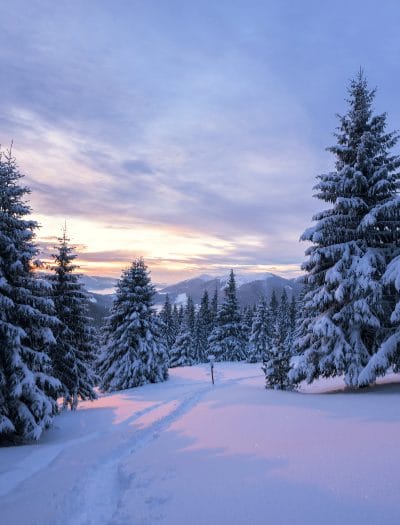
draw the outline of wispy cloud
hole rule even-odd
[[[3,7],[0,37],[0,72],[3,79],[0,101],[0,141],[7,145],[14,138],[16,155],[32,189],[31,204],[43,227],[39,239],[55,235],[66,217],[76,242],[86,246],[81,255],[88,271],[117,272],[135,254],[145,255],[156,271],[167,273],[212,270],[220,265],[269,266],[292,272],[302,259],[304,248],[297,239],[320,204],[311,198],[314,175],[331,168],[333,162],[323,148],[332,142],[331,132],[335,124],[334,113],[343,107],[344,83],[361,64],[371,68],[372,80],[380,83],[389,103],[383,107],[400,116],[393,79],[397,77],[396,48],[400,53],[396,19],[399,7],[392,1],[378,14],[370,1],[363,4],[363,12],[338,0],[347,11],[344,19],[336,2],[335,9],[314,1],[297,6],[283,2],[207,2],[200,4],[179,1],[135,3],[96,1],[60,3],[18,0]],[[372,47],[359,37],[372,28],[385,27]]]

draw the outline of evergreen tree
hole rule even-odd
[[[168,293],[166,295],[165,301],[162,309],[160,313],[160,317],[162,321],[162,334],[163,338],[166,348],[168,355],[175,341],[177,334],[176,325],[175,327],[176,322],[174,318],[174,314]]]
[[[290,369],[290,360],[292,353],[292,337],[290,311],[290,307],[285,289],[282,293],[280,304],[276,306],[276,315],[270,326],[270,335],[269,344],[264,353],[263,368],[266,378],[266,384],[267,388],[284,389],[290,388],[290,382],[288,378],[288,374]],[[275,311],[275,298],[272,307]]]
[[[188,325],[188,327],[191,337],[194,338],[195,328],[195,308],[193,300],[191,296],[189,296],[187,301],[186,308],[186,313]]]
[[[384,311],[387,317],[386,326],[383,324],[381,343],[376,353],[372,356],[367,364],[360,374],[359,379],[359,386],[365,386],[375,382],[377,377],[384,375],[391,368],[396,373],[400,373],[400,271],[400,257],[398,254],[388,265],[386,271],[383,276],[382,281],[385,287],[386,299],[384,306]],[[393,251],[397,251],[394,244]],[[399,231],[400,229],[400,220],[399,222]]]
[[[217,360],[224,361],[238,361],[246,359],[245,344],[242,329],[242,324],[236,294],[236,284],[233,270],[231,270],[227,286],[225,289],[225,300],[218,311],[217,323],[209,338],[209,344],[210,352],[215,355]]]
[[[200,307],[197,314],[195,334],[196,354],[196,361],[202,363],[207,362],[208,348],[208,338],[211,332],[213,323],[212,314],[209,302],[209,298],[207,290],[205,290],[201,300]]]
[[[110,315],[107,319],[103,335],[103,353],[99,362],[99,373],[101,377],[101,387],[103,391],[115,391],[134,387],[148,383],[154,383],[166,380],[168,376],[168,359],[166,349],[162,339],[160,322],[153,309],[153,299],[155,290],[151,282],[147,268],[142,258],[134,261],[129,269],[123,271],[122,276],[118,283],[116,293]]]
[[[292,298],[290,304],[289,311],[289,315],[290,331],[292,336],[292,340],[293,340],[296,327],[298,312],[297,307],[298,309],[298,306],[295,295],[293,293]]]
[[[53,375],[61,381],[62,389],[61,394],[64,399],[64,406],[69,405],[71,409],[76,409],[79,398],[85,400],[97,398],[94,389],[96,378],[93,370],[96,352],[96,342],[95,333],[92,325],[92,321],[88,315],[88,297],[82,286],[77,275],[72,272],[79,267],[73,264],[76,257],[66,235],[66,231],[64,228],[63,235],[59,240],[59,244],[56,248],[58,252],[53,256],[55,261],[54,274],[51,278],[52,286],[52,294],[57,316],[60,321],[54,331],[56,344],[52,346],[51,355],[53,366]]]
[[[210,307],[212,323],[212,329],[217,325],[218,313],[218,290],[216,286],[211,302]]]
[[[178,308],[176,304],[174,304],[172,312],[173,320],[173,324],[174,342],[179,332],[180,323],[179,312]]]
[[[316,189],[318,198],[330,204],[329,208],[313,217],[317,223],[303,234],[302,239],[314,243],[306,252],[308,259],[303,265],[310,290],[306,296],[306,308],[309,313],[308,324],[297,344],[301,351],[301,358],[297,359],[289,377],[295,382],[305,379],[310,382],[320,376],[330,376],[344,374],[346,385],[358,386],[360,373],[368,364],[370,359],[381,346],[388,334],[386,305],[393,302],[387,295],[383,278],[386,266],[393,254],[393,243],[398,221],[393,219],[399,177],[396,171],[399,165],[399,158],[389,153],[397,140],[396,134],[386,132],[386,114],[374,116],[372,112],[372,103],[376,92],[368,89],[366,81],[361,71],[349,88],[349,109],[346,115],[340,118],[340,124],[336,134],[337,144],[329,149],[336,156],[336,171],[320,176]]]
[[[301,354],[301,351],[303,347],[303,337],[308,337],[308,327],[311,321],[312,317],[312,312],[309,311],[309,305],[306,300],[307,294],[310,290],[310,286],[305,283],[303,278],[301,278],[300,281],[303,285],[297,302],[297,313],[296,317],[295,328],[293,332],[293,355]]]
[[[267,303],[265,297],[262,297],[257,306],[253,319],[249,341],[247,359],[248,362],[255,363],[264,359],[270,348],[269,320]]]
[[[290,306],[286,290],[283,290],[280,302],[277,313],[277,319],[279,336],[282,341],[285,342],[290,338],[291,332],[291,315]]]
[[[184,319],[184,308],[182,304],[181,304],[178,310],[177,325],[177,332],[179,333],[180,330]]]
[[[179,332],[175,342],[171,349],[169,367],[190,366],[195,363],[195,359],[194,355],[195,353],[194,340],[192,331],[192,327],[194,308],[193,301],[188,301],[188,302],[184,312],[183,318]]]
[[[13,436],[20,439],[38,439],[43,431],[50,423],[57,410],[56,399],[60,384],[52,375],[49,355],[50,347],[55,342],[52,330],[57,324],[53,302],[48,298],[50,286],[45,280],[34,277],[32,260],[38,252],[33,241],[37,223],[27,218],[31,210],[24,200],[29,192],[28,188],[19,185],[22,176],[10,151],[0,154],[0,437]]]
[[[249,359],[250,345],[251,329],[252,329],[254,317],[256,312],[256,308],[252,305],[248,305],[243,308],[241,315],[242,321],[242,327],[243,339],[245,340],[246,346],[245,350],[246,354],[246,359],[250,362],[256,362]]]

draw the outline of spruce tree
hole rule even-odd
[[[278,315],[278,312],[279,304],[277,299],[275,290],[273,290],[271,296],[269,307],[269,314],[271,325],[271,327],[276,320]]]
[[[191,296],[189,296],[187,302],[186,306],[185,313],[187,317],[188,326],[191,337],[194,338],[195,328],[195,320],[196,316],[195,312],[195,308],[193,300]]]
[[[183,304],[181,304],[178,310],[177,325],[177,332],[179,333],[181,326],[183,322],[184,316],[184,308]]]
[[[213,323],[212,314],[209,302],[209,298],[207,290],[205,290],[201,300],[200,307],[197,315],[195,333],[196,359],[197,362],[207,362],[208,348],[208,338],[211,332]]]
[[[209,338],[209,344],[210,352],[220,361],[238,361],[246,359],[245,342],[243,335],[241,317],[238,306],[236,294],[236,284],[233,270],[231,270],[229,279],[225,291],[225,299],[218,312],[217,323]]]
[[[26,440],[39,438],[44,428],[48,426],[57,410],[56,399],[60,386],[58,381],[52,374],[49,354],[51,346],[55,342],[52,330],[58,322],[54,314],[54,304],[48,297],[50,293],[50,285],[45,280],[35,277],[33,270],[33,260],[37,253],[33,240],[35,231],[38,226],[36,222],[28,219],[31,210],[24,200],[29,192],[28,188],[20,185],[21,174],[10,151],[0,153],[0,437],[4,438],[8,436]]]
[[[288,344],[291,337],[292,322],[291,317],[291,311],[287,293],[286,290],[283,290],[278,308],[277,315],[278,330],[280,339]]]
[[[306,309],[309,315],[307,324],[300,339],[296,344],[302,353],[289,374],[294,383],[306,378],[309,383],[319,376],[331,376],[344,374],[346,385],[358,386],[360,374],[383,343],[388,332],[386,300],[390,304],[383,277],[386,267],[393,254],[393,240],[398,222],[387,221],[395,202],[399,178],[396,171],[400,160],[389,152],[398,139],[395,133],[386,133],[386,114],[373,116],[372,107],[375,91],[369,89],[361,71],[349,85],[349,111],[342,117],[336,134],[337,144],[329,149],[336,158],[336,171],[320,176],[316,188],[318,198],[330,204],[329,208],[313,217],[317,223],[303,234],[302,239],[313,243],[306,251],[308,258],[302,268],[307,272],[305,280],[310,289],[306,296]]]
[[[101,387],[103,391],[115,391],[134,387],[148,383],[154,383],[166,380],[168,376],[168,357],[161,333],[161,326],[153,308],[154,287],[151,282],[148,270],[142,258],[137,258],[127,270],[123,271],[122,276],[117,285],[116,296],[114,300],[110,315],[107,319],[103,334],[103,352],[99,362],[99,372],[101,379]]]
[[[72,409],[76,409],[79,398],[83,400],[92,400],[96,398],[94,388],[97,379],[94,370],[96,351],[96,337],[91,318],[88,314],[88,296],[79,280],[79,276],[73,272],[79,267],[73,263],[76,256],[64,229],[62,237],[58,239],[57,253],[53,255],[55,262],[53,268],[54,274],[50,277],[52,285],[52,294],[57,316],[60,322],[55,328],[54,333],[56,341],[51,350],[54,376],[61,381],[62,389],[61,394],[64,400],[64,406],[68,406]]]
[[[365,386],[374,383],[377,377],[385,375],[390,368],[396,373],[400,373],[400,271],[400,255],[397,255],[388,265],[385,273],[382,279],[384,286],[385,295],[384,310],[386,314],[386,325],[383,324],[381,342],[376,353],[372,356],[367,364],[360,374],[359,379],[359,386]],[[395,251],[395,243],[392,250]],[[400,230],[400,220],[398,229]]]
[[[218,314],[218,289],[216,286],[210,305],[211,316],[212,322],[212,329],[216,326],[217,322]]]
[[[264,353],[263,368],[266,378],[266,384],[267,388],[284,389],[290,388],[290,382],[288,376],[290,368],[290,361],[292,354],[292,337],[290,313],[290,307],[286,291],[287,290],[283,290],[280,303],[278,305],[275,318],[270,326],[270,334],[269,345]]]
[[[193,301],[188,301],[188,302],[183,315],[183,318],[179,332],[175,342],[171,349],[169,363],[169,367],[190,366],[195,363],[195,350],[194,339],[192,329],[194,308]]]
[[[166,348],[168,355],[175,341],[177,335],[176,330],[175,323],[174,314],[168,293],[166,295],[165,301],[162,309],[160,313],[160,317],[162,321],[162,334],[163,338]]]
[[[290,331],[292,340],[293,340],[296,327],[298,312],[298,306],[296,298],[294,294],[295,293],[293,293],[289,308],[289,317]]]
[[[270,341],[268,308],[266,298],[262,297],[259,301],[254,315],[250,333],[247,357],[247,361],[251,363],[255,363],[263,360],[270,348]]]
[[[249,361],[249,349],[252,326],[256,310],[255,305],[248,305],[243,308],[241,313],[242,325],[242,333],[245,344],[246,359]]]
[[[174,342],[179,332],[180,322],[179,316],[179,312],[178,308],[176,304],[174,304],[172,311],[173,322],[173,326]]]

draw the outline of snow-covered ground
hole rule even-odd
[[[385,384],[358,392],[342,392],[340,381],[322,381],[297,393],[265,390],[263,375],[258,365],[225,363],[216,365],[216,385],[210,385],[209,369],[206,365],[171,370],[171,378],[167,383],[147,386],[103,397],[92,403],[82,403],[77,413],[66,413],[56,418],[55,427],[46,433],[39,444],[0,449],[0,523],[6,525],[28,524],[115,525],[165,524],[172,525],[269,524],[398,524],[400,519],[400,384]]]

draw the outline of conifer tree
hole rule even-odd
[[[212,322],[212,329],[216,326],[217,322],[218,314],[218,290],[216,286],[210,305],[210,306]]]
[[[393,213],[399,181],[398,173],[399,159],[389,152],[398,139],[395,133],[386,133],[386,114],[373,116],[372,107],[375,91],[369,89],[361,71],[349,85],[349,111],[342,117],[336,134],[337,144],[329,149],[336,156],[336,168],[334,172],[319,176],[319,181],[315,187],[318,198],[330,204],[329,208],[313,217],[317,223],[303,234],[302,239],[313,243],[307,250],[308,259],[303,265],[310,290],[306,296],[306,308],[309,313],[309,320],[301,338],[296,345],[301,349],[301,356],[296,362],[289,376],[295,382],[305,379],[310,382],[320,376],[330,376],[344,374],[346,385],[358,386],[360,374],[388,336],[386,301],[390,304],[383,277],[387,264],[393,256],[393,237],[396,233],[397,218],[393,224]]]
[[[290,306],[286,290],[283,290],[278,308],[277,315],[278,330],[279,336],[283,343],[290,339],[291,333],[291,325],[292,327]]]
[[[175,341],[177,336],[179,332],[180,321],[179,316],[179,312],[178,308],[176,304],[174,304],[172,311],[173,322],[173,326],[174,340]]]
[[[233,270],[231,270],[227,286],[225,289],[225,299],[218,312],[217,323],[209,338],[209,344],[210,352],[215,355],[217,360],[224,361],[238,361],[246,359],[245,345],[245,341],[243,336],[242,325],[236,294],[236,284]]]
[[[117,285],[116,296],[109,316],[106,321],[103,337],[103,353],[99,361],[99,372],[101,379],[101,387],[103,391],[115,391],[134,387],[148,383],[154,383],[166,380],[168,376],[168,357],[161,333],[161,326],[153,308],[154,287],[151,282],[148,270],[142,258],[137,258],[128,269],[123,271],[122,276]]]
[[[20,185],[21,174],[10,151],[0,153],[0,437],[12,436],[26,440],[39,438],[42,432],[51,422],[57,410],[56,399],[60,386],[58,381],[52,374],[49,353],[51,345],[55,342],[52,330],[58,323],[54,313],[54,304],[48,297],[50,293],[50,285],[44,280],[35,277],[32,269],[37,250],[33,241],[37,223],[28,219],[31,210],[24,200],[29,192],[28,188]]]
[[[263,368],[266,378],[266,388],[287,389],[291,386],[288,376],[290,368],[290,361],[292,354],[292,337],[290,313],[290,307],[286,291],[287,290],[283,290],[280,303],[277,307],[275,318],[270,326],[270,336],[269,345],[264,353]],[[275,303],[273,306],[275,310]]]
[[[295,328],[293,332],[293,350],[292,354],[295,355],[301,354],[301,352],[303,341],[303,337],[307,337],[307,333],[308,327],[312,317],[312,312],[308,311],[308,304],[306,298],[307,294],[310,290],[310,286],[305,283],[304,277],[299,280],[303,284],[297,303],[297,313],[296,317]]]
[[[162,309],[160,313],[160,317],[162,321],[162,334],[163,338],[166,348],[168,355],[174,343],[177,336],[173,309],[170,301],[169,294],[166,294],[165,302]]]
[[[185,309],[179,333],[174,344],[171,349],[169,363],[169,367],[190,366],[195,363],[195,356],[194,358],[195,351],[194,340],[191,326],[193,321],[193,316],[194,308],[193,301],[188,301],[187,305]]]
[[[254,305],[248,305],[243,308],[241,315],[242,323],[242,334],[245,341],[245,345],[246,357],[249,361],[249,349],[252,326],[256,310]]]
[[[290,328],[291,335],[292,340],[293,340],[296,327],[298,312],[298,305],[295,296],[293,292],[292,298],[290,302],[289,312]]]
[[[180,330],[184,319],[184,308],[183,304],[181,304],[178,310],[177,325],[177,332],[179,333]]]
[[[56,342],[51,349],[54,376],[60,380],[62,387],[61,394],[64,400],[64,406],[68,406],[72,409],[76,409],[79,398],[83,400],[92,400],[96,398],[94,388],[97,379],[94,372],[94,368],[96,353],[96,337],[92,322],[88,314],[88,296],[79,280],[78,275],[72,272],[79,267],[74,264],[76,255],[70,245],[64,228],[62,237],[58,239],[57,253],[53,255],[55,262],[53,269],[55,274],[50,277],[52,285],[52,294],[57,316],[60,322],[54,329]]]
[[[195,334],[196,354],[196,362],[207,362],[208,348],[208,338],[211,332],[213,323],[212,314],[209,302],[209,298],[207,290],[205,290],[201,300],[200,307],[197,314]]]
[[[268,309],[267,303],[265,297],[262,297],[259,301],[253,319],[249,341],[247,357],[247,361],[251,363],[255,363],[263,360],[270,349],[270,335]]]
[[[189,296],[187,302],[185,312],[187,317],[188,327],[191,337],[194,338],[195,328],[195,308],[193,300],[191,296]]]
[[[279,304],[277,299],[275,290],[273,290],[271,296],[269,307],[269,314],[271,323],[271,327],[276,320],[278,315],[278,312]]]
[[[400,373],[400,276],[400,255],[397,255],[388,265],[382,279],[385,289],[384,305],[383,310],[386,315],[386,321],[385,326],[382,322],[382,333],[381,342],[376,353],[372,356],[366,366],[361,372],[359,376],[359,386],[365,386],[374,383],[377,377],[385,375],[390,368],[396,373]],[[393,251],[398,253],[398,251],[393,244]],[[400,220],[398,228],[400,232]]]

